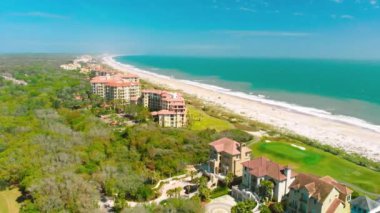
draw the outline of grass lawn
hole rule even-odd
[[[188,105],[188,115],[191,123],[190,124],[190,128],[193,130],[203,130],[208,128],[210,129],[214,129],[218,131],[221,131],[229,129],[235,128],[233,124],[232,124],[227,121],[213,117],[209,115],[201,110],[194,107],[190,105]]]
[[[219,187],[219,185],[216,189],[211,192],[210,197],[211,199],[215,199],[215,198],[223,196],[228,194],[230,190],[229,189],[228,187]]]
[[[308,173],[323,176],[328,175],[341,182],[346,184],[356,191],[370,195],[373,193],[380,194],[380,173],[357,165],[334,155],[312,147],[299,143],[292,143],[306,148],[306,151],[292,146],[288,143],[284,141],[277,141],[272,143],[258,142],[251,145],[254,157],[265,156],[274,161],[284,165],[290,165],[298,172]]]
[[[10,190],[0,191],[0,212],[3,213],[15,213],[19,212],[19,203],[15,200],[21,195],[17,188]]]

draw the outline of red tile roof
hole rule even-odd
[[[209,145],[213,147],[217,152],[224,152],[229,154],[234,155],[240,154],[239,148],[241,147],[240,143],[228,138],[225,137],[210,143]],[[247,148],[245,149],[249,150],[251,149]]]
[[[122,78],[118,75],[115,75],[111,76],[97,76],[91,79],[90,82],[93,83],[102,83],[108,86],[115,87],[121,87],[138,86],[139,84],[139,82],[131,82],[126,80]]]
[[[110,76],[97,76],[93,78],[89,81],[92,83],[106,83],[108,81],[109,77]]]
[[[290,185],[290,188],[295,189],[306,188],[310,195],[319,201],[322,202],[324,201],[334,188],[339,192],[339,198],[343,203],[346,199],[346,196],[352,193],[352,191],[346,186],[338,182],[332,178],[327,176],[320,178],[319,177],[307,174],[299,174],[296,178],[294,182]]]
[[[242,163],[243,166],[249,169],[250,169],[250,174],[255,176],[258,177],[262,177],[267,176],[272,178],[278,181],[286,180],[286,176],[284,172],[284,170],[287,168],[283,166],[271,161],[268,159],[264,157],[260,157],[255,159]],[[291,174],[293,178],[294,177],[298,174],[294,172],[293,170]]]

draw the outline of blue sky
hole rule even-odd
[[[105,53],[189,55],[237,56],[276,57],[356,58],[373,58],[380,59],[380,2],[376,0],[0,0],[0,52],[82,52]]]

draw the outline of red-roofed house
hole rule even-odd
[[[242,162],[248,161],[251,156],[251,151],[244,143],[240,143],[228,138],[222,138],[209,144],[211,149],[209,163],[208,161],[209,166],[209,170],[211,173],[218,174],[226,175],[230,172],[237,177],[241,177],[243,173],[242,168]]]
[[[346,186],[338,182],[331,177],[327,176],[321,178],[314,176],[306,174],[299,174],[294,181],[290,186],[290,190],[288,198],[287,212],[294,213],[302,212],[321,213],[346,213],[350,212],[350,205],[351,195],[352,191]]]
[[[273,198],[276,202],[280,202],[285,195],[289,192],[289,188],[291,184],[295,179],[296,173],[292,171],[289,167],[283,166],[271,161],[264,157],[260,157],[255,159],[242,163],[243,167],[243,176],[242,183],[243,187],[257,193],[260,185],[260,182],[264,180],[272,181],[274,185],[273,194]]]

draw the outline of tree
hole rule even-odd
[[[180,187],[176,187],[175,189],[174,187],[175,197],[178,198],[180,197],[180,192],[181,194],[182,188]]]
[[[166,195],[170,198],[173,197],[174,193],[175,193],[173,189],[170,189],[166,191]]]
[[[227,187],[229,187],[229,186],[233,180],[234,176],[233,173],[229,172],[228,172],[225,178],[225,182]]]
[[[265,180],[264,180],[260,182],[259,191],[259,195],[263,198],[261,199],[266,200],[268,201],[272,199],[274,185],[273,182]]]
[[[261,205],[260,208],[260,213],[271,213],[271,211],[267,206],[263,205]]]
[[[351,195],[351,199],[354,199],[360,196],[360,195],[357,191],[353,191]]]
[[[282,204],[280,203],[274,203],[270,205],[269,208],[270,209],[272,213],[284,213],[284,208]]]
[[[199,181],[199,197],[200,197],[202,201],[206,201],[209,200],[211,191],[210,190],[207,185],[207,181],[208,182],[206,177],[201,177]]]
[[[197,175],[197,171],[196,170],[192,170],[190,171],[191,183],[193,180],[195,175]]]
[[[252,213],[252,210],[256,207],[257,203],[251,200],[246,200],[242,202],[238,202],[233,208],[232,206],[231,212],[234,213]]]

